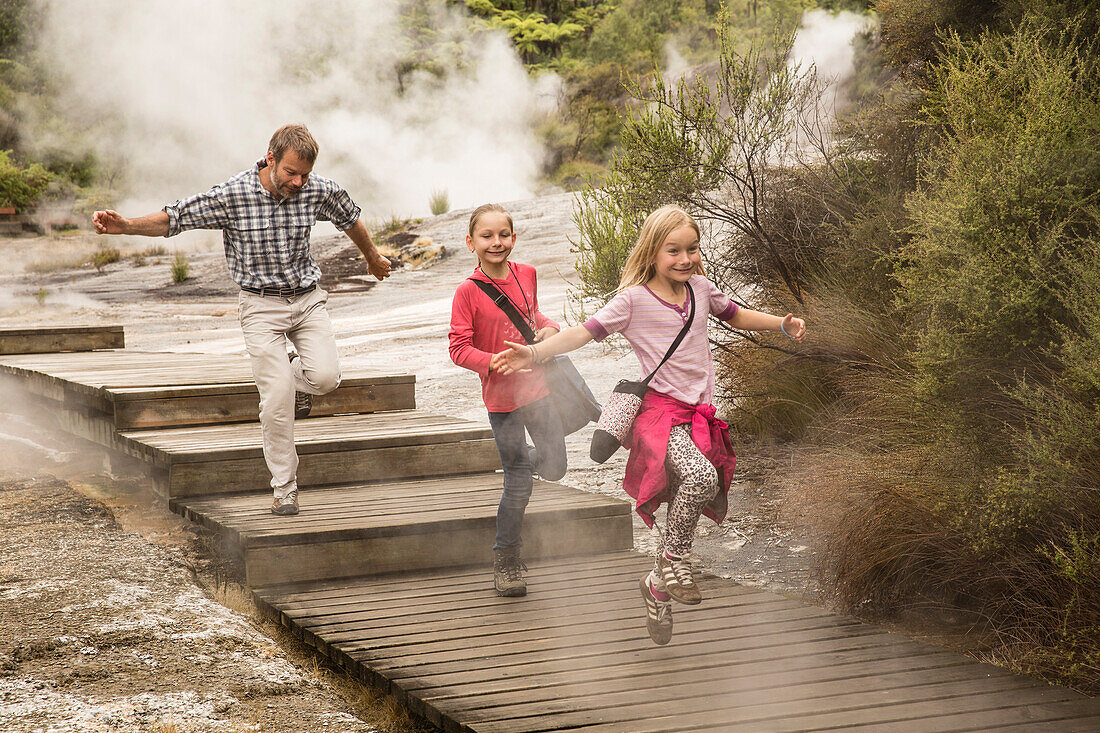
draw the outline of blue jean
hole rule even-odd
[[[558,413],[553,407],[551,397],[547,397],[509,412],[488,412],[489,418],[504,472],[504,486],[497,516],[497,531],[494,549],[518,548],[522,546],[521,533],[524,513],[532,492],[533,484],[532,469],[545,479],[555,481],[563,477],[567,467],[564,433]],[[525,439],[525,431],[530,434],[534,448],[529,447]]]

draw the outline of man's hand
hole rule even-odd
[[[345,234],[353,241],[360,250],[367,262],[368,272],[380,281],[389,276],[391,265],[388,259],[381,255],[374,244],[365,223],[360,219],[350,228],[345,230]]]
[[[101,234],[122,234],[126,233],[129,221],[113,210],[101,210],[95,212],[92,216],[93,227],[96,233]]]
[[[377,252],[377,250],[373,250],[374,257],[367,257],[367,264],[369,273],[374,276],[380,281],[386,278],[390,274],[391,264],[388,259]]]
[[[167,236],[169,232],[169,216],[164,210],[134,219],[125,218],[113,210],[102,210],[94,212],[92,219],[94,230],[100,234],[123,234],[147,236]]]

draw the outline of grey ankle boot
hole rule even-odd
[[[520,597],[526,595],[527,589],[525,574],[527,567],[521,560],[518,548],[494,549],[494,584],[497,595],[508,597]]]

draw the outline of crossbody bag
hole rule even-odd
[[[544,377],[548,388],[554,398],[552,402],[560,417],[565,435],[576,432],[591,422],[600,419],[601,407],[574,365],[569,358],[559,354],[543,363]],[[517,329],[528,345],[536,343],[535,333],[515,306],[499,288],[482,280],[474,280],[475,284],[501,309]]]
[[[617,384],[603,409],[594,432],[590,448],[590,458],[597,463],[605,463],[628,439],[632,426],[650,382],[658,371],[674,353],[686,335],[694,319],[696,301],[690,284],[685,283],[690,297],[690,315],[661,360],[649,375],[640,381],[622,380]]]

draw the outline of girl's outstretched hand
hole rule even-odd
[[[804,320],[793,316],[793,314],[788,313],[782,320],[781,330],[789,337],[801,343],[803,341],[805,333],[805,324]]]
[[[490,358],[490,371],[495,371],[503,375],[519,372],[529,371],[528,367],[532,361],[532,352],[528,345],[504,341],[505,345],[510,347],[506,350],[495,354]]]

